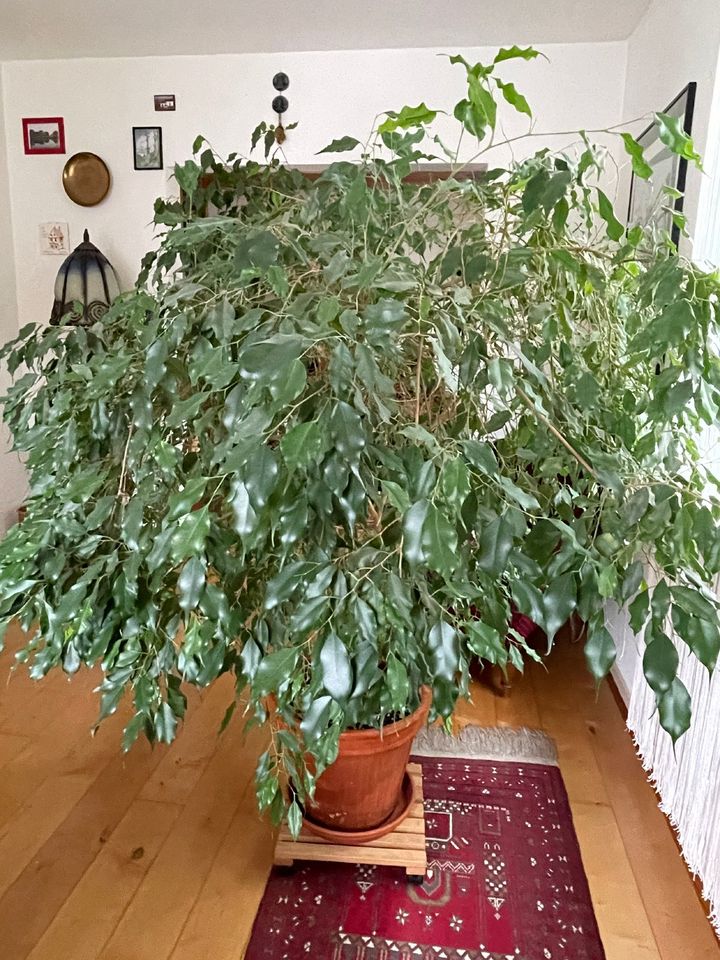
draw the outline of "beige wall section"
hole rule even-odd
[[[6,136],[3,114],[0,110],[0,342],[4,343],[15,335],[18,330],[15,276],[7,161]],[[23,496],[26,488],[24,471],[17,456],[8,450],[9,440],[5,427],[0,424],[0,533],[4,533],[15,518],[17,507]],[[3,99],[3,72],[0,64],[0,105]],[[5,391],[7,384],[7,379],[0,372],[0,391]]]
[[[125,286],[133,283],[141,256],[152,243],[151,219],[154,199],[165,192],[164,172],[134,171],[131,134],[132,125],[162,125],[166,167],[189,157],[194,136],[202,132],[221,155],[248,150],[251,132],[260,120],[275,120],[271,110],[273,73],[283,69],[290,77],[288,122],[299,121],[284,147],[290,163],[318,162],[317,152],[335,137],[348,133],[364,140],[378,112],[422,101],[448,110],[464,95],[464,73],[433,49],[390,50],[53,61],[19,61],[5,64],[6,87],[5,100],[20,324],[48,316],[56,261],[37,254],[37,223],[55,219],[69,222],[71,246],[81,239],[83,227],[115,265]],[[542,47],[549,59],[503,64],[502,76],[514,80],[532,103],[537,131],[562,131],[609,126],[619,120],[623,101],[626,43],[552,44]],[[22,116],[64,116],[68,153],[84,150],[96,152],[108,163],[114,181],[108,198],[96,208],[82,208],[71,203],[62,190],[61,175],[66,156],[24,156],[20,134]],[[549,141],[539,137],[515,146],[517,156],[545,145],[563,148],[575,138],[565,136]],[[153,93],[174,93],[178,100],[176,113],[154,113]],[[503,113],[506,133],[509,137],[527,129],[527,120],[509,109]],[[497,48],[474,48],[462,51],[471,60],[492,58]],[[440,118],[452,144],[457,140],[457,123]],[[465,157],[473,153],[471,138],[464,138]],[[498,150],[488,159],[492,162],[509,159]]]

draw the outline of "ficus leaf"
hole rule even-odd
[[[322,448],[322,434],[319,424],[315,421],[304,422],[290,428],[283,438],[280,445],[285,462],[289,468],[305,467],[316,460]]]
[[[622,516],[624,523],[631,526],[639,522],[646,512],[650,502],[650,493],[648,487],[643,487],[634,493],[625,503],[622,510]]]
[[[463,444],[463,450],[469,462],[483,473],[490,475],[495,475],[498,471],[498,463],[496,457],[490,444],[474,440],[466,440]]]
[[[671,639],[660,629],[654,627],[646,632],[646,646],[643,658],[643,671],[648,683],[655,693],[660,695],[670,688],[676,676],[679,662],[678,653]]]
[[[676,604],[672,606],[672,620],[674,629],[679,638],[686,644],[701,663],[707,668],[710,673],[714,672],[715,668],[720,657],[720,624],[690,615]]]
[[[623,603],[627,602],[636,595],[644,579],[644,564],[640,561],[636,559],[628,568],[624,576],[621,588],[621,594],[620,598]]]
[[[702,168],[701,158],[695,149],[692,140],[685,132],[682,127],[683,120],[678,117],[674,117],[664,113],[656,113],[656,119],[658,126],[658,135],[661,141],[675,154],[694,163],[697,167]]]
[[[300,806],[296,800],[293,800],[288,810],[287,818],[289,831],[293,839],[297,839],[299,836],[302,828],[303,816]]]
[[[299,655],[298,648],[285,648],[269,654],[262,659],[255,673],[253,680],[253,690],[257,696],[264,697],[273,692],[279,691],[283,687],[289,683],[293,671]]]
[[[642,629],[647,619],[650,608],[650,594],[648,590],[644,588],[635,598],[629,607],[630,625],[635,633],[639,633]]]
[[[672,385],[668,390],[663,399],[663,410],[666,417],[671,418],[683,413],[694,394],[694,386],[691,378]]]
[[[496,78],[496,82],[507,102],[518,112],[532,118],[532,111],[526,98],[518,92],[513,83],[509,82],[503,82]]]
[[[651,606],[651,611],[653,619],[659,627],[662,625],[668,613],[671,599],[667,581],[663,579],[659,581],[652,591]]]
[[[410,509],[410,500],[408,492],[399,484],[392,481],[382,480],[382,487],[393,507],[401,514],[405,514]]]
[[[296,608],[290,619],[289,629],[292,634],[305,635],[313,628],[317,628],[326,616],[329,599],[325,594],[302,601]]]
[[[691,699],[688,690],[680,678],[676,677],[668,690],[661,694],[657,699],[660,724],[670,735],[674,743],[689,729],[691,720]]]
[[[440,477],[440,482],[443,493],[448,503],[457,509],[461,507],[470,492],[470,483],[469,472],[465,462],[462,458],[458,457],[445,462]]]
[[[617,219],[612,202],[604,192],[598,188],[597,190],[598,202],[598,208],[600,215],[606,224],[608,236],[613,240],[618,241],[624,236],[625,228],[621,222]]]
[[[267,124],[263,121],[255,127],[251,136],[251,152],[257,145],[257,144],[265,133],[267,129]]]
[[[346,646],[334,632],[330,632],[325,639],[320,651],[320,663],[322,667],[322,682],[328,693],[337,701],[341,703],[347,700],[353,688],[353,679],[352,668]]]
[[[156,713],[155,718],[155,734],[158,741],[169,744],[174,740],[177,724],[177,720],[168,702],[163,702],[160,708]]]
[[[398,112],[388,111],[387,118],[378,128],[378,133],[388,133],[400,129],[406,129],[431,123],[437,115],[437,111],[428,108],[423,101],[416,107],[405,106]]]
[[[718,607],[698,590],[680,585],[675,585],[670,588],[671,599],[690,615],[714,623],[718,622]]]
[[[414,565],[420,564],[426,560],[426,555],[423,543],[423,528],[430,504],[427,500],[422,500],[415,503],[405,515],[403,523],[403,550],[405,558],[409,564]]]
[[[516,45],[510,47],[501,48],[495,57],[493,62],[496,64],[512,59],[522,59],[528,61],[543,55],[532,47],[522,48]]]
[[[486,114],[479,106],[468,99],[463,99],[457,103],[454,109],[454,115],[456,119],[460,121],[467,130],[479,140],[482,140],[487,130],[486,124],[487,122]]]
[[[602,679],[608,674],[616,659],[616,649],[614,641],[602,620],[595,619],[588,624],[587,637],[585,643],[585,658],[591,673],[598,681]]]
[[[477,557],[477,565],[479,569],[494,576],[501,574],[505,569],[512,546],[513,540],[513,530],[511,525],[503,515],[494,519],[480,531],[480,547]]]
[[[457,634],[454,628],[444,620],[432,626],[428,636],[428,642],[433,658],[433,662],[436,675],[446,680],[452,680],[458,667],[459,649]]]
[[[545,619],[545,611],[542,593],[533,585],[525,581],[518,581],[513,584],[512,589],[513,598],[519,612],[529,616],[535,623],[544,629]]]
[[[327,153],[348,152],[353,150],[360,145],[360,141],[350,136],[346,136],[341,138],[335,139],[328,145],[318,152],[320,154]]]
[[[205,584],[206,564],[204,558],[197,556],[193,556],[186,561],[178,577],[179,605],[186,613],[198,606],[202,590]]]
[[[387,684],[391,695],[391,701],[393,709],[401,709],[407,701],[410,690],[408,673],[404,664],[392,652],[388,658],[386,669]]]
[[[597,580],[599,593],[601,597],[606,598],[614,597],[617,589],[618,577],[616,568],[612,565],[605,565],[600,568]]]
[[[496,124],[497,110],[497,105],[492,92],[484,79],[471,72],[468,76],[468,98],[473,109],[482,120],[482,125],[494,130]]]
[[[313,700],[306,712],[301,722],[300,726],[305,742],[309,745],[319,738],[322,734],[330,716],[333,701],[331,696],[323,695]]]
[[[255,529],[258,521],[256,512],[251,504],[249,492],[246,484],[239,480],[235,480],[232,484],[230,501],[234,516],[234,528],[241,537],[249,536]]]
[[[237,246],[235,253],[235,265],[238,270],[247,269],[265,269],[278,260],[279,242],[269,231],[256,231],[241,239]]]
[[[260,444],[248,458],[243,472],[246,489],[254,510],[258,512],[264,508],[278,481],[279,469],[275,452],[267,444]]]
[[[210,528],[209,506],[205,506],[200,509],[192,512],[182,517],[175,528],[170,530],[171,536],[169,546],[169,553],[174,562],[179,562],[194,554],[203,553]],[[150,563],[150,553],[147,561]]]
[[[633,172],[642,179],[647,180],[652,176],[652,168],[645,158],[643,148],[638,141],[629,133],[625,132],[621,134],[625,149],[631,159]]]
[[[552,641],[558,630],[566,623],[577,604],[577,590],[575,577],[571,574],[564,574],[551,582],[543,594],[543,601],[545,628],[549,641]]]
[[[168,511],[167,518],[169,522],[176,520],[190,513],[192,509],[201,499],[207,485],[207,478],[202,477],[191,479],[186,483],[182,490],[172,495],[168,503]]]
[[[422,539],[422,549],[428,566],[448,578],[457,565],[457,532],[455,527],[441,511],[432,502],[428,507],[427,513],[423,524]]]

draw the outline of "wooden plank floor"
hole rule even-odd
[[[10,631],[7,650],[0,657],[0,960],[241,960],[272,858],[272,833],[254,809],[253,772],[263,733],[257,730],[246,743],[236,722],[219,738],[218,727],[233,691],[226,680],[190,697],[189,719],[171,748],[139,745],[126,757],[119,753],[121,730],[128,715],[121,710],[92,739],[88,731],[96,715],[95,675],[83,674],[68,682],[59,674],[35,684],[19,671],[6,683],[20,633]],[[580,644],[559,646],[548,673],[536,665],[514,683],[511,697],[499,700],[481,684],[474,685],[474,703],[461,705],[458,722],[542,727],[555,737],[608,960],[720,960],[720,950],[651,788],[646,783],[610,689],[603,687],[598,697],[584,668]]]

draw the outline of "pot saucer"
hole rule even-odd
[[[407,817],[416,798],[414,786],[410,777],[406,771],[403,781],[401,792],[395,808],[389,817],[381,824],[373,828],[360,831],[334,829],[314,821],[306,814],[303,822],[305,827],[314,834],[332,843],[348,845],[358,845],[371,842],[395,830],[403,820]]]

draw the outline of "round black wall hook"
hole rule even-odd
[[[289,104],[287,98],[281,95],[277,95],[272,102],[272,108],[274,113],[281,115],[288,110]]]
[[[290,81],[288,75],[283,72],[279,72],[274,75],[272,83],[275,89],[280,92],[285,91],[289,86]]]

